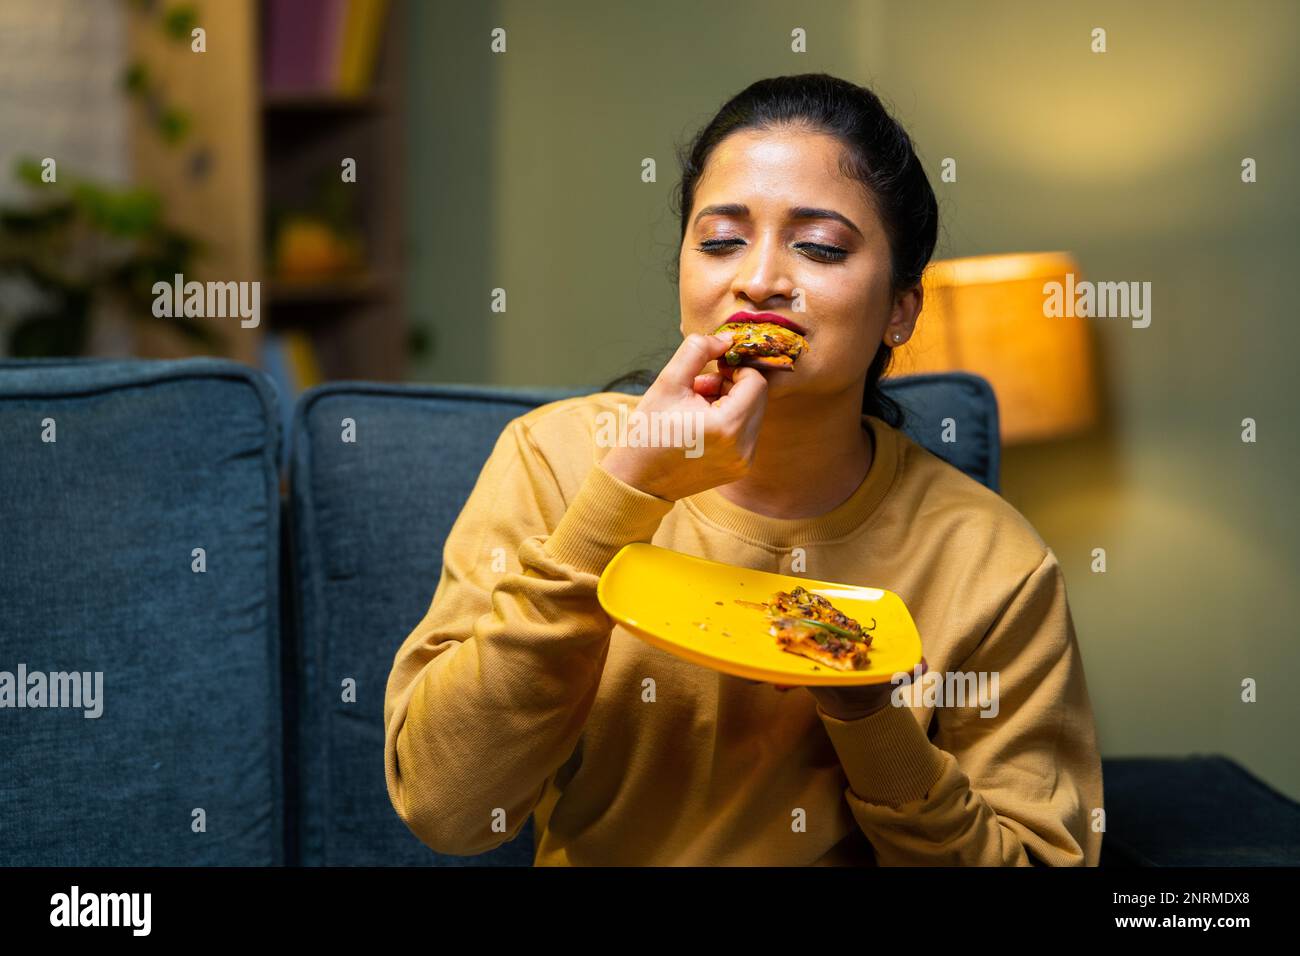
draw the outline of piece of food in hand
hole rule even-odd
[[[765,610],[771,618],[769,633],[776,637],[778,645],[785,651],[807,657],[834,669],[847,671],[864,669],[869,666],[870,630],[875,628],[875,620],[866,628],[834,607],[827,599],[798,585],[791,592],[777,591],[769,602],[763,603],[736,600],[739,604]]]
[[[733,343],[722,359],[731,367],[747,366],[761,368],[792,370],[794,362],[809,347],[803,336],[783,326],[769,322],[736,322],[722,324],[714,333],[733,332]]]

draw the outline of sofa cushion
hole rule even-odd
[[[170,362],[68,361],[0,363],[0,489],[0,672],[102,674],[101,714],[90,718],[85,707],[24,708],[0,713],[0,845],[6,865],[263,865],[283,863],[282,759],[279,670],[277,421],[272,393],[261,375],[235,363],[201,359]],[[207,570],[195,572],[195,548],[203,548]]]
[[[1195,756],[1183,758],[1107,758],[1103,764],[1106,822],[1101,864],[1105,867],[1166,866],[1300,866],[1300,804],[1269,787],[1233,761],[1223,756]]]
[[[312,389],[301,398],[294,422],[291,453],[291,535],[297,599],[295,617],[299,728],[297,748],[300,861],[307,865],[530,865],[533,857],[531,821],[514,841],[487,854],[467,859],[434,853],[409,831],[390,805],[384,777],[383,699],[398,645],[425,613],[440,575],[443,543],[505,424],[535,406],[579,392],[455,386],[388,386],[376,384],[335,384]],[[343,681],[355,680],[356,703],[343,701]],[[343,420],[354,421],[356,442],[343,441]]]

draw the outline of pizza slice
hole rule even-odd
[[[820,622],[796,618],[778,616],[773,619],[769,632],[776,637],[777,644],[785,651],[809,658],[833,669],[845,671],[861,670],[869,666],[868,642],[835,628],[829,628]]]
[[[769,602],[763,603],[736,599],[736,603],[766,612],[771,620],[769,633],[776,637],[778,645],[785,651],[807,657],[833,669],[848,671],[864,669],[869,666],[869,650],[872,638],[867,632],[875,628],[875,620],[866,628],[834,607],[828,600],[797,585],[791,592],[777,591]]]
[[[828,599],[797,585],[791,592],[778,591],[767,605],[772,613],[819,622],[842,632],[848,632],[845,636],[862,640],[870,644],[870,636],[859,623],[834,607]],[[868,630],[875,627],[874,620]]]

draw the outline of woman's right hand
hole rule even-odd
[[[618,445],[610,450],[598,465],[633,488],[672,501],[736,480],[749,472],[767,399],[767,380],[758,369],[719,365],[720,372],[701,374],[707,362],[720,358],[732,344],[733,335],[729,332],[715,335],[689,334],[634,408],[634,412],[647,416],[647,425],[654,421],[651,412],[661,412],[663,422],[674,423],[676,416],[694,416],[695,438],[702,454],[689,458],[684,447]]]

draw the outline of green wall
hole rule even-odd
[[[1093,436],[1006,451],[1003,493],[1036,527],[1063,562],[1105,755],[1226,753],[1280,789],[1300,797],[1300,767],[1290,728],[1300,723],[1296,580],[1300,548],[1293,494],[1300,450],[1290,417],[1296,402],[1297,323],[1288,280],[1297,254],[1296,126],[1290,101],[1299,79],[1289,40],[1300,33],[1300,9],[1289,3],[1042,3],[767,2],[622,4],[499,0],[495,3],[422,5],[412,37],[412,302],[418,320],[437,328],[438,352],[416,370],[426,380],[596,386],[626,368],[662,362],[678,339],[676,297],[665,270],[676,254],[677,228],[669,203],[675,170],[673,152],[729,95],[764,75],[826,70],[872,86],[908,126],[931,173],[943,216],[939,258],[1005,251],[1067,249],[1077,256],[1087,279],[1152,282],[1152,325],[1093,320],[1107,419]],[[508,29],[508,53],[494,57],[486,48],[493,25]],[[958,183],[939,183],[937,163],[949,155],[958,161]],[[640,183],[640,160],[658,159],[658,183]],[[1260,182],[1240,183],[1240,161],[1257,159]],[[1109,53],[1088,51],[1093,27],[1106,28]],[[508,312],[492,314],[487,293],[507,288]],[[788,51],[794,27],[808,31],[809,53]],[[1240,684],[1248,676],[1258,683],[1258,703],[1240,702]],[[1258,421],[1258,443],[1239,440],[1244,417]],[[1091,572],[1091,552],[1106,548],[1108,572]]]

